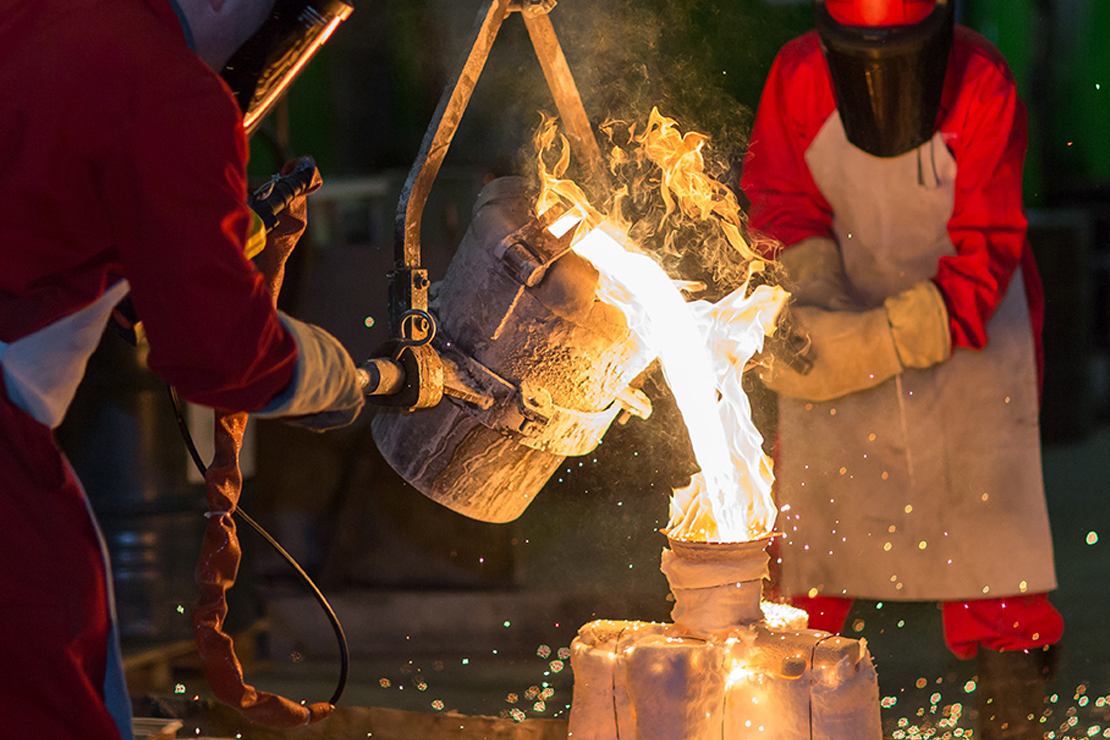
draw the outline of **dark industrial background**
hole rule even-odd
[[[570,668],[557,662],[579,626],[592,618],[667,619],[670,606],[658,561],[674,466],[674,420],[664,405],[655,418],[612,430],[594,454],[569,459],[519,521],[496,526],[467,520],[427,500],[395,475],[378,455],[369,433],[370,410],[351,428],[318,436],[274,422],[256,423],[243,506],[284,544],[324,588],[348,630],[355,659],[347,703],[475,714],[562,717],[570,700]],[[1046,475],[1061,587],[1055,598],[1068,622],[1058,701],[1106,725],[1080,697],[1110,695],[1110,430],[1110,43],[1110,3],[1103,0],[960,0],[957,17],[995,43],[1010,61],[1031,116],[1025,193],[1034,247],[1047,295],[1045,388],[1042,421]],[[392,261],[394,213],[401,185],[447,80],[465,51],[478,0],[356,0],[356,9],[252,141],[251,176],[262,181],[292,156],[314,154],[326,184],[311,200],[310,227],[289,266],[281,307],[334,332],[361,361],[386,338],[386,274]],[[203,488],[190,476],[163,386],[143,366],[141,354],[107,334],[61,435],[100,516],[111,547],[132,690],[138,696],[186,699],[208,695],[189,648],[194,565],[203,527]],[[551,15],[592,121],[644,118],[653,104],[688,128],[710,132],[719,161],[739,160],[764,78],[780,45],[811,27],[808,0],[562,0]],[[424,260],[434,280],[441,276],[466,227],[478,189],[491,176],[522,172],[540,111],[555,111],[520,17],[505,22],[424,212]],[[252,682],[314,701],[329,694],[337,659],[326,620],[283,562],[250,534],[244,534],[245,561],[229,614]],[[890,722],[960,701],[974,668],[946,654],[935,606],[860,603],[849,622],[874,652]],[[556,690],[538,709],[532,687]]]

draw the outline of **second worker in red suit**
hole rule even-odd
[[[979,657],[979,730],[983,738],[1040,738],[1046,675],[1064,623],[1045,595],[1057,586],[1042,478],[1038,426],[1043,295],[1027,237],[1022,201],[1022,168],[1027,144],[1026,113],[1005,60],[982,36],[954,24],[953,0],[816,0],[816,30],[789,43],[779,52],[763,91],[740,184],[751,201],[750,226],[784,245],[779,255],[793,294],[791,317],[812,340],[813,371],[802,375],[773,360],[761,376],[779,398],[777,482],[782,552],[781,590],[809,613],[811,627],[840,632],[853,599],[940,601],[947,645],[959,658]]]

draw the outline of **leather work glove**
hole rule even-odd
[[[323,431],[349,424],[357,417],[364,404],[362,383],[353,361],[344,347],[335,337],[319,327],[295,319],[278,310],[279,321],[294,338],[298,351],[294,375],[286,391],[274,399],[255,415],[261,417],[282,417],[285,422],[319,431]],[[287,162],[280,175],[287,175],[301,165],[313,167],[312,178],[304,193],[292,199],[279,215],[277,223],[268,234],[265,249],[254,259],[265,280],[275,306],[284,276],[285,264],[307,225],[307,195],[318,189],[322,181],[311,157]]]
[[[254,415],[261,418],[281,417],[284,422],[318,431],[322,431],[348,425],[357,417],[365,402],[361,379],[350,355],[338,340],[320,327],[297,320],[279,311],[278,315],[282,324],[293,336],[298,348],[298,355],[294,375],[287,390]]]
[[[850,296],[847,285],[847,280],[838,246],[833,240],[825,237],[809,237],[782,251],[777,258],[787,274],[787,280],[784,286],[791,294],[791,304],[797,306],[814,306],[830,310],[847,310],[857,306]]]
[[[267,234],[265,248],[254,259],[259,270],[266,278],[268,287],[275,301],[284,277],[285,264],[303,233],[307,225],[307,196],[321,187],[322,180],[317,170],[311,183],[305,192],[293,199],[279,215],[277,225]],[[294,171],[305,158],[288,161],[281,169],[280,174],[284,176]]]
[[[760,366],[759,376],[765,385],[784,396],[813,401],[827,401],[876,386],[908,368],[925,369],[951,358],[952,346],[946,306],[939,290],[932,281],[926,280],[885,300],[883,306],[865,311],[831,311],[815,307],[792,308],[792,314],[800,328],[809,335],[813,346],[813,365],[808,374],[802,375],[773,360],[771,366]]]

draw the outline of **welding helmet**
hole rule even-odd
[[[860,149],[879,157],[893,157],[912,150],[930,139],[934,132],[953,36],[953,0],[814,0],[815,23],[831,75],[838,108],[848,140]]]
[[[276,0],[269,16],[255,33],[233,54],[221,74],[237,99],[244,116],[244,126],[248,134],[253,132],[262,118],[282,96],[297,74],[342,21],[350,15],[354,7],[344,0]]]

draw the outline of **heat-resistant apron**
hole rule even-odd
[[[825,403],[779,397],[778,504],[788,506],[777,526],[784,532],[782,586],[788,596],[811,593],[885,600],[965,600],[1047,592],[1057,585],[1041,470],[1034,343],[1022,277],[1019,270],[987,327],[988,345],[982,350],[956,348],[951,360],[926,370],[911,369],[873,388]],[[884,299],[936,274],[939,257],[956,254],[946,228],[953,209],[957,164],[938,133],[918,149],[894,158],[875,158],[848,143],[838,114],[834,112],[806,152],[806,161],[817,185],[834,210],[834,228],[853,295],[867,309],[881,306]]]
[[[26,626],[33,647],[35,625],[51,624],[52,635],[72,635],[72,646],[44,645],[39,652],[42,665],[30,664],[24,669],[48,673],[51,665],[43,653],[49,652],[52,659],[67,661],[67,677],[45,676],[42,680],[56,682],[47,691],[69,691],[64,700],[71,712],[80,712],[90,697],[75,695],[84,687],[69,672],[86,670],[88,680],[99,680],[98,694],[123,740],[132,738],[130,702],[124,681],[110,569],[104,540],[75,475],[55,448],[51,432],[61,422],[106,325],[111,310],[128,291],[127,281],[120,281],[91,305],[11,343],[0,342],[0,370],[3,376],[0,422],[3,450],[0,456],[8,467],[7,483],[21,488],[0,492],[24,507],[9,524],[20,529],[17,535],[28,537],[28,546],[10,554],[6,565],[12,569],[0,584],[0,595],[17,601],[31,623]],[[94,718],[85,717],[81,727],[86,737],[102,737]],[[47,553],[37,562],[21,562],[40,549]],[[107,644],[83,646],[96,633]],[[39,495],[38,504],[22,500],[25,494]],[[103,583],[81,583],[81,578],[99,578],[102,573]],[[89,609],[96,610],[84,626],[79,622]],[[108,622],[102,633],[90,623]],[[55,717],[60,726],[69,722],[65,717]],[[38,730],[50,736],[52,729],[39,726]],[[18,723],[19,717],[9,717],[5,721]],[[67,587],[67,579],[78,579]],[[78,623],[65,626],[67,619]]]

